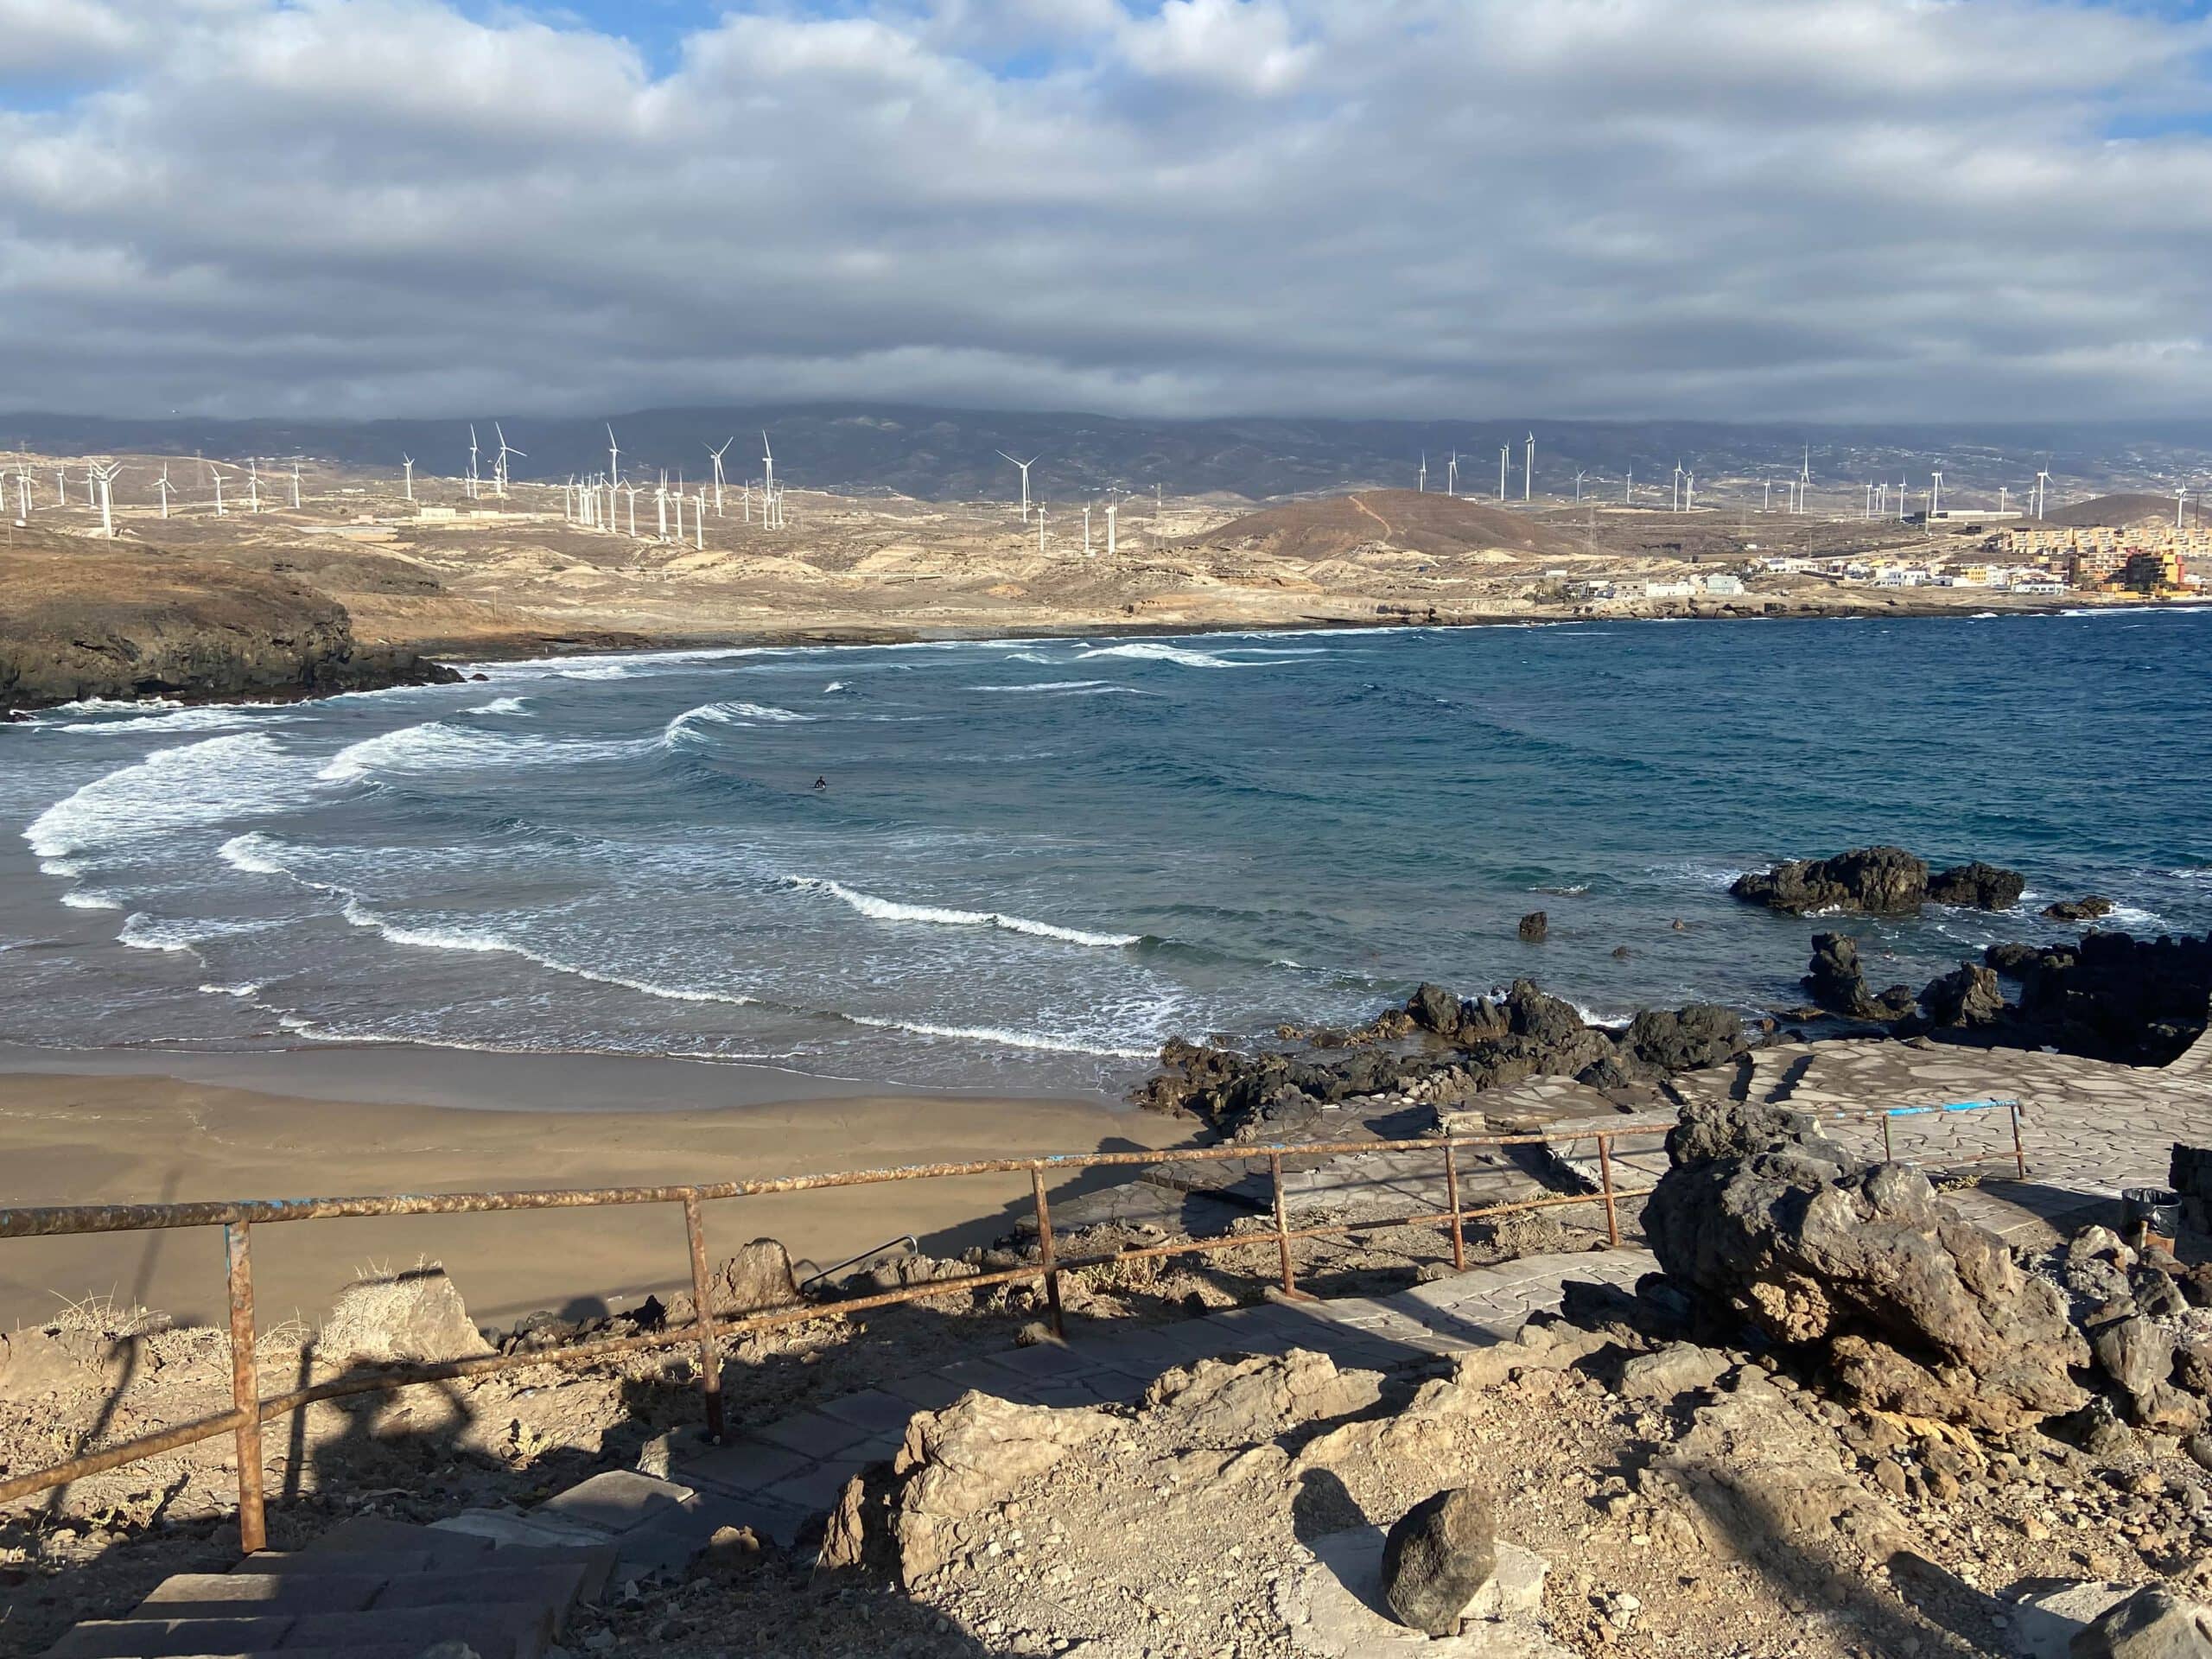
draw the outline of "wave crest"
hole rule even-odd
[[[906,904],[863,893],[830,879],[802,876],[789,878],[791,885],[800,890],[827,893],[871,919],[962,926],[989,926],[1022,934],[1094,948],[1122,948],[1141,942],[1141,934],[1111,934],[1066,927],[1007,913]]]

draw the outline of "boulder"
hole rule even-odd
[[[1859,962],[1857,939],[1834,932],[1814,935],[1813,954],[1807,974],[1800,982],[1818,1007],[1853,1019],[1891,1024],[1912,1014],[1915,1000],[1908,987],[1895,986],[1877,996],[1871,992]]]
[[[1955,971],[1931,980],[1920,994],[1918,1001],[1930,1027],[1940,1029],[1967,1029],[1986,1027],[1999,1023],[2006,1013],[2006,1005],[1994,970],[1973,963],[1962,963]]]
[[[441,1362],[488,1354],[493,1350],[470,1320],[461,1297],[440,1265],[428,1264],[405,1272],[358,1281],[340,1293],[314,1346],[321,1362],[335,1365]]]
[[[2129,1418],[2136,1426],[2158,1432],[2186,1435],[2205,1427],[2206,1416],[2203,1402],[2173,1384],[2177,1346],[2172,1332],[2152,1319],[2137,1313],[2106,1322],[2094,1330],[2091,1348],[2101,1370],[2119,1386],[2127,1400]]]
[[[2152,1583],[2108,1609],[2073,1637],[2069,1648],[2071,1659],[2212,1659],[2212,1609],[2179,1597],[2164,1585]]]
[[[2044,918],[2064,922],[2075,923],[2099,919],[2110,914],[2113,909],[2112,901],[2099,895],[2090,894],[2075,900],[2062,900],[2045,906],[2040,913]]]
[[[2006,910],[2018,903],[2026,886],[2023,875],[1977,860],[1963,865],[1947,868],[1929,878],[1926,898],[1933,903],[1989,911]]]
[[[1523,943],[1541,943],[1548,938],[1548,912],[1541,910],[1524,914],[1520,919],[1517,927],[1517,937]]]
[[[1020,1405],[972,1391],[941,1412],[918,1414],[910,1421],[893,1472],[904,1482],[893,1510],[893,1523],[904,1581],[910,1586],[947,1559],[954,1544],[953,1527],[1006,1499],[1020,1483],[1053,1466],[1071,1448],[1085,1443],[1110,1427],[1111,1420],[1097,1409]]]
[[[2212,998],[2212,935],[2139,940],[2123,933],[2090,930],[2075,942],[2036,945],[2014,943],[1988,946],[1983,954],[1985,964],[2020,982],[2021,991],[2008,1022],[2010,1039],[2024,1046],[2048,1046],[2085,1057],[2141,1066],[2163,1066],[2180,1056],[2206,1030],[2208,1000]]]
[[[1669,1073],[1720,1065],[1747,1052],[1749,1046],[1739,1016],[1731,1009],[1708,1004],[1692,1004],[1675,1011],[1648,1010],[1637,1013],[1620,1042],[1624,1051],[1643,1065]]]
[[[1669,1401],[1683,1393],[1710,1388],[1735,1363],[1728,1355],[1688,1342],[1676,1342],[1651,1353],[1633,1356],[1622,1365],[1619,1391],[1629,1399]]]
[[[1827,860],[1784,861],[1764,872],[1745,873],[1730,887],[1732,897],[1796,915],[1834,909],[1874,914],[1909,914],[1916,912],[1928,895],[1929,869],[1925,862],[1894,845],[1856,849]]]
[[[1417,1504],[1392,1526],[1385,1539],[1380,1586],[1384,1605],[1398,1621],[1434,1637],[1457,1635],[1464,1611],[1497,1569],[1496,1507],[1488,1491],[1471,1486],[1443,1491]]]
[[[1418,988],[1407,1005],[1407,1012],[1419,1027],[1448,1038],[1458,1033],[1461,1021],[1461,1001],[1457,996],[1438,985],[1425,982]]]
[[[1869,1407],[1964,1422],[2000,1433],[2084,1405],[2088,1394],[2069,1374],[2089,1357],[2057,1286],[2021,1271],[2003,1241],[1939,1200],[1925,1176],[1903,1164],[1866,1164],[1819,1133],[1809,1118],[1760,1103],[1732,1102],[1688,1106],[1667,1140],[1670,1165],[1647,1201],[1643,1222],[1652,1249],[1669,1277],[1692,1294],[1733,1312],[1774,1341],[1803,1348],[1830,1368],[1845,1395]]]
[[[709,1281],[709,1296],[711,1308],[717,1316],[736,1316],[792,1306],[800,1300],[786,1247],[773,1238],[759,1238],[753,1241],[718,1265]]]
[[[1191,1367],[1172,1370],[1156,1381],[1144,1397],[1147,1409],[1167,1408],[1175,1411],[1188,1444],[1239,1447],[1269,1440],[1299,1424],[1348,1416],[1373,1406],[1380,1397],[1380,1375],[1364,1370],[1340,1371],[1328,1355],[1295,1349],[1287,1355],[1201,1360]]]

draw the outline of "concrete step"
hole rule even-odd
[[[553,1613],[537,1604],[481,1604],[467,1607],[410,1608],[252,1618],[162,1618],[80,1622],[48,1651],[46,1659],[197,1659],[205,1656],[296,1655],[302,1649],[327,1649],[351,1659],[365,1659],[366,1653],[414,1655],[441,1641],[461,1640],[474,1649],[481,1659],[542,1659],[553,1637]]]
[[[488,1551],[493,1545],[489,1538],[375,1516],[356,1516],[338,1523],[303,1547],[302,1554],[323,1554],[343,1551],[420,1553],[432,1555],[443,1563],[453,1562]]]
[[[557,1627],[575,1599],[588,1569],[582,1563],[531,1565],[503,1563],[495,1551],[486,1567],[404,1573],[390,1578],[368,1573],[231,1573],[175,1575],[161,1584],[130,1617],[135,1619],[213,1618],[529,1603],[553,1609]]]

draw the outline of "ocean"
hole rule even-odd
[[[482,665],[487,681],[274,706],[73,705],[0,730],[0,816],[22,839],[0,867],[0,1039],[44,1046],[247,1047],[363,1042],[696,1056],[859,1080],[1043,1093],[1125,1090],[1170,1035],[1260,1037],[1282,1021],[1356,1021],[1431,978],[1471,995],[1529,976],[1600,1017],[1703,999],[1755,1010],[1795,1003],[1815,921],[1777,917],[1731,901],[1726,886],[1742,869],[1886,840],[1942,863],[1981,857],[2024,872],[2029,900],[2005,917],[1933,908],[1912,921],[1851,920],[1877,983],[1921,982],[1998,938],[2069,937],[2034,910],[2091,891],[2118,901],[2108,925],[2142,933],[2212,928],[2212,612],[2203,608],[1942,620],[1666,622],[680,652]],[[1516,919],[1546,910],[1549,939],[1522,944]]]

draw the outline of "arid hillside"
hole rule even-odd
[[[1529,516],[1443,493],[1399,490],[1372,490],[1287,504],[1246,515],[1186,539],[1190,545],[1240,550],[1301,561],[1342,558],[1372,545],[1442,556],[1465,556],[1495,553],[1539,557],[1573,548],[1569,538]]]

